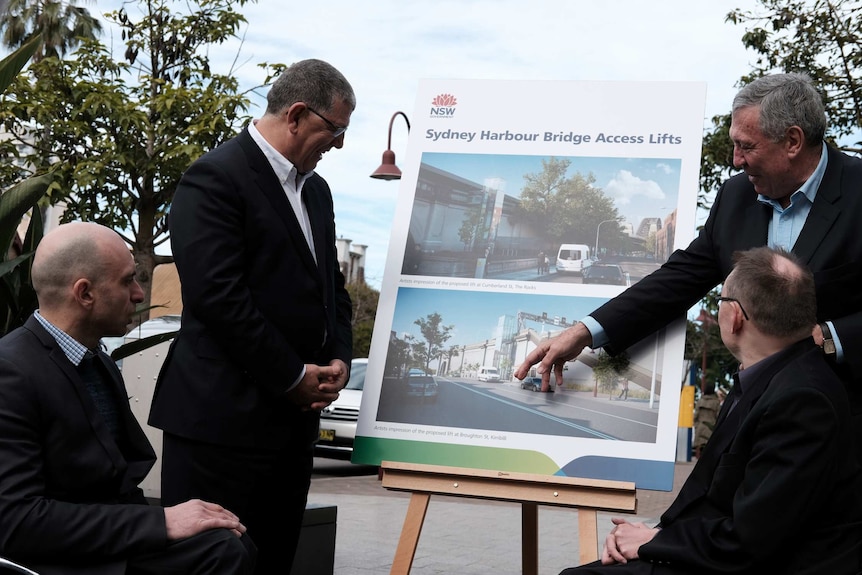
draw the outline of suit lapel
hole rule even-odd
[[[326,231],[326,211],[322,201],[322,191],[312,177],[307,180],[303,189],[302,197],[308,211],[315,251],[318,275],[322,282],[324,272],[327,268],[326,262],[328,241]]]
[[[239,135],[238,140],[246,155],[250,169],[256,174],[255,185],[281,219],[292,242],[296,247],[295,253],[299,256],[308,269],[313,272],[317,272],[317,267],[298,220],[294,211],[285,195],[284,189],[274,172],[266,157],[251,137],[247,128]],[[312,230],[314,227],[313,218],[312,223]],[[315,246],[317,241],[315,236]]]
[[[814,203],[792,251],[804,262],[808,263],[821,243],[827,235],[840,213],[837,203],[841,196],[841,184],[843,168],[841,154],[827,147],[828,159],[827,168],[817,192]]]
[[[125,469],[126,461],[110,431],[99,414],[94,402],[79,374],[55,340],[32,315],[25,325],[41,342],[48,350],[49,359],[65,376],[78,398],[81,407],[90,423],[93,433],[117,469]]]

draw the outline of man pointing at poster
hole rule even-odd
[[[565,363],[576,358],[585,347],[600,348],[615,355],[678,318],[730,273],[733,252],[761,245],[791,249],[813,271],[816,285],[818,322],[812,335],[843,380],[850,383],[851,402],[862,393],[862,267],[862,234],[857,233],[862,216],[862,162],[824,144],[826,122],[822,98],[807,76],[800,74],[778,74],[761,77],[743,88],[734,99],[730,135],[734,145],[734,164],[745,171],[729,179],[719,190],[706,223],[696,239],[685,250],[677,250],[663,266],[555,338],[540,342],[514,374],[522,380],[534,364],[545,382],[553,371],[559,385]]]

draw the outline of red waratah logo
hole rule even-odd
[[[450,118],[454,116],[455,110],[457,103],[455,96],[448,94],[439,94],[432,100],[430,114],[431,117],[437,117]]]

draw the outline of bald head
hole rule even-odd
[[[142,289],[135,279],[135,262],[125,243],[118,234],[106,227],[92,223],[75,222],[63,225],[45,236],[38,246],[32,268],[32,281],[38,297],[40,314],[51,323],[89,348],[94,349],[102,337],[124,335],[138,304],[143,301]]]
[[[77,280],[83,278],[94,281],[103,276],[106,263],[104,255],[106,249],[119,247],[125,250],[125,245],[121,239],[113,230],[94,223],[74,222],[60,226],[45,236],[38,245],[32,267],[32,282],[41,307],[51,307],[59,305],[70,297],[70,290]]]

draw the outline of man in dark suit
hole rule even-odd
[[[144,294],[135,279],[135,263],[126,245],[115,232],[93,223],[72,223],[61,226],[45,236],[38,247],[31,270],[40,308],[23,326],[0,339],[0,555],[27,565],[44,575],[77,573],[100,574],[150,573],[251,574],[254,553],[238,517],[218,505],[194,500],[171,507],[149,506],[138,486],[155,462],[155,454],[130,409],[126,389],[114,362],[98,348],[101,337],[122,335]]]
[[[676,250],[663,266],[555,338],[541,342],[525,359],[514,375],[522,379],[536,362],[544,381],[554,372],[559,384],[565,362],[576,358],[585,347],[602,348],[615,355],[678,318],[729,274],[734,251],[765,245],[792,250],[813,271],[817,288],[818,320],[812,334],[849,387],[854,406],[862,392],[862,265],[862,234],[858,233],[862,215],[862,161],[829,148],[823,141],[826,123],[822,99],[808,77],[800,74],[778,74],[761,77],[743,88],[734,99],[730,135],[734,145],[734,164],[745,171],[729,179],[719,190],[706,223],[695,240],[684,250]]]
[[[723,342],[740,362],[735,395],[725,405],[714,432],[696,466],[656,528],[619,519],[607,537],[600,562],[565,570],[562,575],[637,574],[760,574],[764,573],[849,575],[859,573],[862,543],[862,499],[858,464],[846,454],[853,441],[850,410],[844,386],[810,336],[817,315],[813,276],[788,252],[762,247],[739,253],[738,262],[724,283],[718,317]]]
[[[301,529],[313,462],[313,445],[318,435],[319,411],[337,398],[347,380],[352,353],[351,304],[337,260],[332,195],[325,181],[313,171],[325,152],[342,146],[355,102],[353,90],[343,75],[330,65],[315,59],[295,63],[282,73],[269,91],[266,113],[234,138],[189,166],[176,191],[170,215],[172,249],[181,282],[183,303],[182,324],[158,379],[149,422],[164,431],[161,498],[168,503],[196,496],[220,503],[240,514],[259,550],[256,574],[289,572]]]

